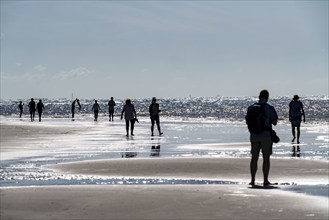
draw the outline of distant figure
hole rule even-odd
[[[20,116],[19,117],[21,118],[23,111],[23,107],[24,105],[21,100],[18,106],[20,111]]]
[[[155,123],[156,123],[158,131],[160,136],[163,134],[161,131],[160,125],[159,112],[161,112],[160,108],[159,110],[159,105],[160,104],[156,103],[156,97],[153,97],[152,100],[152,102],[149,107],[149,110],[151,122],[151,136],[154,136],[154,127]]]
[[[289,106],[289,120],[291,123],[293,139],[292,138],[292,143],[294,142],[296,138],[296,134],[295,131],[297,127],[297,144],[301,143],[300,142],[300,127],[302,119],[302,115],[303,117],[303,121],[305,124],[305,113],[303,107],[303,105],[301,101],[299,101],[299,97],[298,95],[294,95],[293,99],[290,103]]]
[[[100,110],[100,107],[98,103],[97,104],[97,100],[96,99],[94,105],[93,103],[92,111],[94,111],[94,121],[97,121],[98,119],[98,114]]]
[[[108,108],[109,112],[109,121],[113,120],[112,121],[113,123],[114,113],[114,108],[116,105],[115,100],[114,102],[113,97],[111,97],[110,101],[108,102],[109,110]]]
[[[264,180],[263,184],[266,186],[271,184],[268,179],[270,167],[270,156],[272,153],[272,147],[273,143],[271,139],[271,135],[270,131],[272,130],[272,124],[276,126],[278,118],[276,111],[273,106],[269,105],[267,102],[269,98],[269,92],[266,90],[261,90],[259,97],[259,102],[249,106],[247,111],[246,120],[250,134],[251,148],[251,152],[252,156],[250,164],[251,180],[250,185],[255,186],[255,178],[257,170],[257,166],[260,150],[262,150],[263,160],[263,174]]]
[[[36,109],[36,105],[34,100],[32,97],[31,100],[28,105],[31,119],[31,121],[34,121],[35,113]]]
[[[44,103],[43,105],[41,98],[37,104],[37,109],[39,117],[39,122],[41,122],[41,119],[42,113],[45,107],[44,108]]]
[[[75,103],[77,103],[79,107],[79,112],[81,110],[81,106],[78,98],[77,98],[72,102],[71,106],[72,118],[72,120],[74,120],[75,108]]]
[[[134,128],[135,121],[139,121],[137,119],[137,115],[133,104],[132,104],[130,99],[128,99],[127,98],[126,103],[123,107],[123,109],[121,113],[121,121],[123,118],[123,113],[126,123],[126,136],[129,136],[129,124],[130,122],[131,130],[131,135],[134,136],[133,132]]]

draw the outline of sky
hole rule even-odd
[[[1,0],[1,99],[56,98],[85,98],[146,98],[155,96],[161,98],[181,97],[248,96],[258,96],[260,89],[268,89],[271,96],[292,96],[297,93],[301,96],[328,95],[328,0],[294,1],[108,1],[11,1]]]

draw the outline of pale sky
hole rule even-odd
[[[299,94],[301,96],[328,95],[328,1],[190,1],[7,1],[1,0],[1,99],[56,98],[71,98],[72,93],[79,98],[108,98],[112,96],[118,98],[177,97],[200,96],[257,96],[261,89],[266,88],[274,96]]]

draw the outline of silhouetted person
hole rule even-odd
[[[94,105],[93,103],[92,111],[94,111],[94,121],[97,121],[98,120],[98,116],[100,109],[100,107],[98,103],[97,104],[97,100],[96,99]]]
[[[293,100],[290,102],[289,107],[289,121],[291,122],[292,132],[293,137],[292,142],[294,142],[296,138],[296,134],[295,131],[297,128],[297,144],[301,143],[300,142],[300,127],[302,119],[303,116],[303,121],[305,124],[305,113],[303,107],[303,105],[301,101],[299,101],[299,97],[298,95],[294,95]]]
[[[44,108],[44,103],[43,105],[41,98],[37,104],[37,109],[39,117],[39,122],[41,122],[41,119],[42,113],[45,107]]]
[[[129,136],[129,124],[130,122],[131,130],[131,135],[134,136],[133,132],[134,128],[135,121],[137,120],[137,115],[133,104],[132,104],[130,99],[128,99],[127,98],[126,103],[123,107],[121,114],[121,121],[123,118],[123,113],[126,123],[126,136]]]
[[[266,90],[262,90],[260,93],[258,102],[248,107],[248,111],[247,113],[246,120],[250,132],[251,150],[251,154],[252,156],[250,164],[251,180],[250,185],[255,185],[255,178],[257,170],[257,166],[260,150],[262,150],[263,160],[263,174],[264,180],[263,184],[266,186],[271,184],[268,179],[270,167],[270,156],[272,153],[272,147],[273,143],[271,139],[271,135],[270,131],[272,130],[272,126],[277,124],[278,117],[276,111],[273,106],[269,105],[267,102],[269,98],[269,92]],[[262,129],[256,132],[250,130],[255,130],[250,128],[252,115],[251,113],[253,108],[260,108],[261,116],[256,118],[260,123],[258,124],[263,124]]]
[[[80,100],[76,98],[72,103],[71,105],[72,119],[73,120],[74,120],[75,110],[75,104],[77,103],[79,107],[79,110],[81,110],[81,106],[79,101]]]
[[[34,100],[32,97],[31,100],[28,105],[31,119],[31,121],[34,121],[35,113],[36,109],[36,105]]]
[[[22,102],[21,100],[18,106],[18,107],[20,111],[20,116],[19,117],[21,118],[23,112],[23,108],[24,104]]]
[[[109,121],[113,120],[111,121],[113,121],[114,115],[114,108],[116,105],[115,100],[114,102],[113,98],[112,96],[108,103],[109,117]]]
[[[161,131],[160,125],[159,112],[161,112],[160,108],[159,110],[159,105],[160,104],[156,103],[156,99],[154,96],[152,99],[152,102],[149,107],[149,110],[151,122],[151,136],[154,136],[154,127],[155,123],[156,123],[159,134],[160,135],[164,134]]]

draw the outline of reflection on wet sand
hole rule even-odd
[[[156,145],[158,146],[152,146],[151,151],[150,157],[151,156],[152,157],[156,157],[160,156],[160,145]]]
[[[298,144],[297,146],[293,146],[292,148],[292,152],[291,156],[294,157],[300,157],[301,153],[300,151],[300,147]]]

